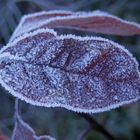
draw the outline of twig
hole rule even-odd
[[[104,136],[110,140],[116,140],[116,138],[109,132],[107,131],[109,130],[107,130],[100,124],[94,119],[89,115],[87,114],[82,113],[78,113],[78,115],[85,119],[90,125],[92,129],[97,131],[103,134]]]

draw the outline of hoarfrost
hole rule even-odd
[[[46,12],[35,14],[28,15],[23,17],[19,25],[12,36],[10,40],[11,41],[12,41],[19,36],[24,35],[24,33],[25,33],[37,30],[43,28],[67,28],[86,31],[93,32],[108,34],[112,34],[125,36],[134,35],[139,35],[140,33],[140,25],[133,22],[128,22],[130,21],[123,20],[117,17],[102,11],[84,12],[80,12],[60,11],[55,11],[53,12]]]
[[[42,30],[42,27],[37,25],[37,29],[31,32],[26,31],[23,35],[15,34],[11,40],[0,52],[0,84],[13,95],[34,105],[49,107],[64,107],[71,110],[81,112],[92,113],[106,111],[137,100],[140,98],[140,76],[138,70],[138,63],[126,49],[116,43],[100,37],[79,37],[72,35],[57,35],[57,33],[47,28]],[[63,14],[75,14],[64,17],[51,17],[54,19],[48,19],[47,23],[53,23],[49,21],[72,20],[76,27],[78,26],[78,22],[82,20],[83,22],[87,22],[86,16],[92,18],[96,16],[102,17],[102,12],[97,12],[93,14],[84,12],[82,13],[60,13]],[[22,24],[26,24],[26,21],[34,23],[34,21],[38,20],[44,24],[41,19],[45,17],[38,18],[46,13],[45,12],[26,17],[16,30],[21,30],[23,25]],[[127,25],[132,26],[135,28],[140,28],[137,25],[125,22],[119,19],[103,13],[103,18],[105,16],[118,22],[123,26]],[[123,31],[128,35],[127,30]],[[80,29],[85,28],[80,25]],[[51,12],[50,15],[55,13]],[[63,22],[57,22],[58,24]]]

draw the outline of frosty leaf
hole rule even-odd
[[[14,40],[14,38],[18,36],[23,33],[24,33],[31,28],[34,29],[32,28],[36,28],[36,26],[41,24],[43,22],[51,18],[56,17],[60,17],[72,15],[72,12],[66,11],[48,11],[50,12],[42,11],[44,12],[40,12],[36,13],[23,16],[20,22],[15,31],[10,39],[10,41]]]
[[[14,130],[12,138],[12,140],[55,140],[55,139],[49,136],[38,136],[40,137],[36,136],[36,135],[33,129],[26,123],[22,120],[18,114],[16,114],[16,121]]]
[[[77,13],[77,14],[73,16],[54,18],[55,19],[50,19],[47,26],[50,28],[67,28],[80,30],[93,32],[100,33],[116,35],[128,36],[131,35],[140,35],[140,25],[133,22],[129,22],[125,20],[123,20],[117,17],[104,12],[98,11],[94,11],[96,12],[85,12]]]
[[[71,13],[73,12],[67,11],[50,11],[48,12],[45,11],[41,12],[27,15],[26,14],[22,20],[21,26],[24,27],[22,26],[26,26],[26,27],[30,25],[31,24],[32,26],[32,23],[38,22],[38,23],[49,19],[55,17],[61,17],[65,16],[65,17],[73,14]]]
[[[23,37],[20,37],[2,49],[0,53],[0,83],[13,95],[34,105],[50,107],[64,107],[73,111],[93,113],[100,112],[112,109],[128,103],[134,102],[140,98],[140,78],[138,70],[138,65],[134,58],[121,46],[111,41],[98,37],[78,37],[70,35],[66,36],[57,36],[56,33],[49,30],[42,29],[34,32],[25,34]]]
[[[23,17],[20,23],[11,39],[12,41],[14,37],[18,37],[18,36],[30,31],[32,31],[43,28],[67,28],[80,30],[94,32],[107,34],[120,35],[126,36],[133,35],[140,35],[140,25],[133,22],[129,22],[125,20],[123,20],[117,17],[104,12],[99,11],[89,12],[76,12],[74,13],[66,11],[54,11],[50,12],[43,12],[35,14],[28,15]]]

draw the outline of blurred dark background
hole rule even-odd
[[[99,0],[0,0],[0,47],[4,46],[8,42],[9,38],[23,15],[44,10],[64,10],[81,11],[85,11],[102,10],[110,13],[130,21],[134,21],[140,24],[140,0],[105,0],[107,1]],[[38,135],[44,134],[48,134],[55,137],[59,140],[76,140],[82,132],[88,125],[86,121],[74,113],[65,109],[61,108],[50,108],[36,107],[26,103],[22,101],[21,105],[22,115],[23,119],[27,122],[34,128]],[[97,114],[91,114],[102,124],[113,134],[124,140],[140,140],[140,101],[111,111]],[[13,116],[14,114],[14,104],[15,98],[8,93],[0,86],[0,132],[10,137],[14,126],[14,120]],[[72,30],[60,30],[59,28],[58,33],[73,33],[77,35],[86,35],[101,36],[110,39],[123,45],[134,55],[140,63],[140,36],[126,37],[112,36],[92,33],[76,31]],[[92,130],[87,136],[85,140],[103,140],[106,138],[101,134]]]

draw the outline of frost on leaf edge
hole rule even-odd
[[[29,14],[24,15],[21,19],[18,25],[14,31],[12,35],[9,40],[10,43],[14,38],[16,34],[16,33],[22,26],[26,19],[32,17],[39,16],[47,14],[49,15],[50,14],[54,14],[59,12],[59,13],[63,14],[64,13],[73,14],[73,12],[72,11],[68,11],[58,10],[59,11],[55,10],[51,10],[53,11],[43,11]]]
[[[28,98],[21,95],[10,88],[0,79],[0,82],[3,87],[14,96],[19,98],[21,100],[26,102],[27,103],[37,106],[48,107],[48,108],[52,107],[50,108],[59,107],[64,108],[75,112],[88,113],[98,113],[106,111],[111,111],[109,110],[115,109],[123,105],[128,104],[135,102],[140,99],[140,97],[138,97],[134,99],[127,101],[122,102],[117,104],[113,104],[109,106],[103,108],[95,109],[85,109],[77,108],[76,106],[76,108],[69,105],[55,104],[57,103],[51,104],[49,106],[49,104],[37,102],[38,101],[33,101],[29,99]]]
[[[135,26],[140,29],[140,25],[137,23],[130,21],[128,21],[124,19],[122,19],[118,17],[103,11],[97,10],[90,12],[74,12],[76,13],[69,11],[63,11],[59,10],[61,11],[53,10],[55,11],[41,12],[36,13],[23,16],[23,17],[20,22],[10,39],[10,41],[12,41],[18,30],[19,29],[21,28],[23,23],[28,17],[32,17],[45,14],[50,14],[58,12],[63,13],[72,13],[72,15],[66,16],[60,17],[62,16],[53,17],[44,21],[40,23],[35,25],[36,26],[31,27],[28,29],[27,29],[19,34],[19,35],[22,34],[23,34],[32,30],[40,27],[46,24],[46,25],[49,24],[54,21],[60,20],[75,19],[80,18],[84,18],[98,16],[110,17],[114,19],[118,20],[122,23],[131,24],[133,26]]]
[[[4,46],[0,49],[0,53],[1,55],[3,51],[8,48],[12,46],[17,45],[15,44],[23,39],[28,38],[26,37],[31,37],[40,33],[49,33],[55,36],[57,36],[57,32],[56,32],[52,29],[47,29],[49,28],[45,29],[47,28],[43,28],[32,32],[26,33],[24,35],[17,37],[19,38],[14,39],[14,41],[10,42],[5,46]]]
[[[110,109],[114,109],[126,104],[128,104],[137,101],[139,98],[140,100],[140,96],[134,99],[127,101],[122,102],[117,104],[113,104],[109,106],[103,107],[105,108],[91,109],[86,109],[76,108],[69,105],[56,104],[56,103],[51,104],[43,103],[36,101],[31,100],[18,93],[17,93],[6,85],[2,80],[1,78],[0,81],[0,82],[3,87],[14,96],[19,98],[24,101],[33,105],[39,106],[50,107],[62,107],[72,111],[78,112],[89,113],[97,113],[112,110]],[[95,40],[108,42],[112,44],[112,45],[121,49],[127,53],[135,63],[137,68],[136,70],[140,78],[140,74],[138,68],[138,63],[134,57],[133,57],[131,53],[122,46],[117,43],[114,42],[107,39],[105,39],[101,37],[91,37],[87,36],[85,37],[77,36],[69,34],[70,35],[64,35],[56,36],[57,39],[69,39],[86,40]],[[26,37],[30,37],[35,35],[39,33],[48,33],[48,29],[41,29],[36,31],[24,34],[24,36],[22,36],[16,39],[14,42],[10,43],[6,46],[5,46],[6,48],[11,47],[17,43],[19,41],[26,38]],[[57,34],[54,31],[55,35]],[[3,52],[1,51],[0,51],[1,54]],[[9,55],[10,57],[12,56],[10,55]]]

